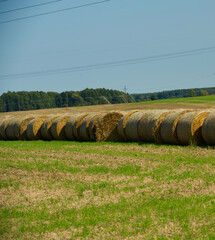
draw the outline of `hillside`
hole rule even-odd
[[[134,103],[111,104],[99,105],[86,106],[70,107],[59,108],[45,109],[25,111],[25,114],[41,114],[48,115],[46,114],[69,113],[95,112],[110,111],[119,110],[124,111],[136,109],[181,109],[179,108],[188,109],[196,109],[215,108],[215,95],[210,95],[212,96],[193,97],[189,98],[167,99],[151,101]],[[14,111],[16,112],[11,112],[9,113],[5,112],[0,113],[0,115],[22,115],[24,111]]]

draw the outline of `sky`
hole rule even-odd
[[[215,0],[209,0],[109,0],[60,0],[56,1],[50,0],[0,0],[0,94],[10,91],[52,91],[57,92],[82,90],[86,88],[105,88],[123,91],[126,85],[127,93],[143,93],[177,89],[215,87]]]

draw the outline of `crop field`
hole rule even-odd
[[[215,239],[215,146],[198,146],[193,142],[188,146],[153,144],[149,143],[89,142],[63,141],[0,141],[0,239],[95,239]],[[9,115],[36,114],[63,114],[120,110],[124,111],[138,109],[215,109],[215,96],[208,96],[182,99],[170,99],[139,103],[80,107],[20,112],[9,113]],[[8,113],[0,113],[1,117]]]
[[[0,181],[0,203],[1,207],[0,214],[0,239],[7,239],[215,239],[215,160],[213,147],[178,146],[132,143],[83,143],[63,141],[53,141],[49,142],[39,141],[22,142],[18,141],[0,141],[1,176]]]

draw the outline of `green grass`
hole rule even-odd
[[[54,141],[50,142],[36,141],[27,142],[15,141],[0,141],[0,239],[110,239],[215,239],[215,191],[215,153],[213,148],[189,146],[190,147],[131,143],[89,143]]]
[[[174,104],[182,104],[180,103],[189,104],[205,104],[209,106],[212,105],[214,106],[215,99],[215,95],[211,95],[209,96],[204,96],[194,97],[182,98],[166,99],[150,101],[142,102],[137,103],[140,104],[153,104],[157,103]],[[136,102],[135,104],[137,104]]]

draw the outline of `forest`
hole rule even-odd
[[[104,104],[108,104],[127,103],[135,102],[134,98],[130,95],[116,90],[110,90],[102,88],[96,89],[88,89],[88,88],[82,91],[69,91],[60,93],[54,92],[32,91],[9,92],[5,93],[0,96],[0,112],[22,111],[29,110],[43,109],[52,108],[57,108],[78,106],[82,106]]]
[[[211,95],[215,94],[215,87],[211,88],[193,89],[186,89],[166,91],[151,93],[130,94],[120,91],[107,89],[103,88],[93,89],[86,88],[85,90],[79,91],[68,91],[60,93],[54,92],[32,91],[27,91],[11,92],[3,93],[0,97],[0,112],[22,111],[29,110],[43,109],[50,108],[57,108],[79,106],[81,106],[107,104],[128,103],[148,101],[162,99],[176,98],[180,98]]]

